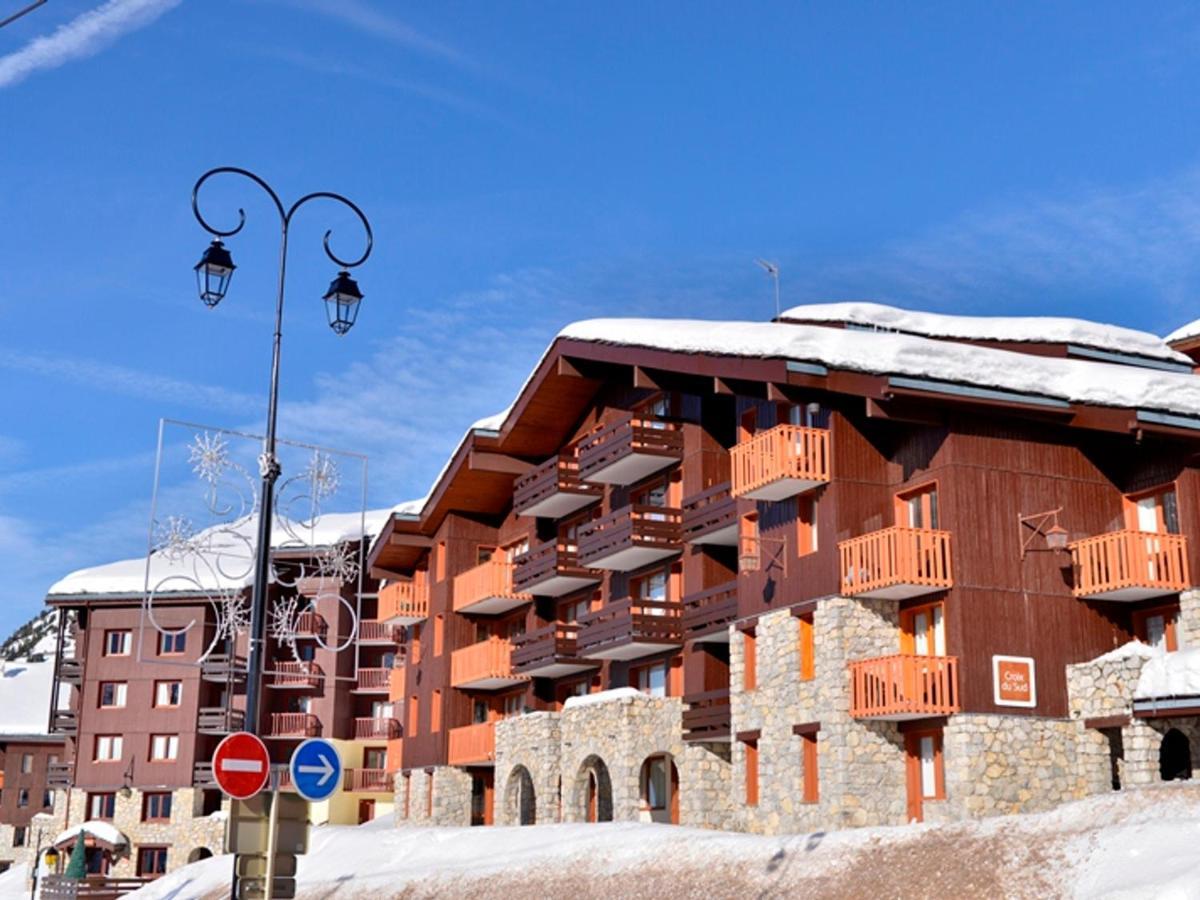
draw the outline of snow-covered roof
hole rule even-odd
[[[54,663],[52,659],[42,662],[9,661],[0,663],[0,735],[41,735],[47,732],[51,695],[53,687]]]
[[[836,329],[816,325],[653,319],[591,319],[568,326],[558,336],[575,340],[676,351],[809,362],[834,368],[875,374],[930,379],[1087,404],[1200,416],[1200,378],[1187,374],[1069,358],[1033,356],[990,347],[960,344],[899,333]]]
[[[128,846],[128,840],[122,832],[108,822],[97,820],[89,820],[77,825],[73,826],[58,835],[51,844],[57,847],[75,840],[81,831],[113,847]]]
[[[1163,339],[1168,344],[1179,342],[1200,336],[1200,319],[1196,319],[1185,324],[1174,330]]]
[[[141,594],[148,583],[161,593],[235,589],[251,583],[249,561],[257,530],[257,516],[248,516],[228,525],[214,526],[195,535],[191,542],[202,549],[184,554],[157,552],[150,556],[148,573],[146,556],[73,571],[50,587],[48,596],[75,596],[89,594]],[[364,512],[323,514],[312,527],[290,523],[288,528],[278,517],[272,529],[272,548],[279,552],[302,546],[325,547],[377,534],[392,513],[388,508]]]
[[[1115,661],[1130,659],[1150,659],[1162,655],[1164,651],[1135,639],[1091,660],[1091,663]]]
[[[1169,653],[1165,653],[1149,659],[1142,669],[1134,694],[1134,699],[1150,699],[1176,697],[1200,697],[1200,647]]]
[[[568,709],[593,705],[630,698],[647,696],[635,688],[626,686],[598,692],[568,697],[563,708]]]

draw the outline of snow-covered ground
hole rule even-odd
[[[387,819],[359,827],[325,827],[314,831],[310,854],[299,860],[299,885],[301,898],[502,898],[512,900],[565,896],[582,898],[855,897],[1178,898],[1200,898],[1200,785],[1178,784],[1118,793],[1070,804],[1052,812],[945,826],[915,826],[768,837],[629,823],[536,826],[529,828],[394,828]],[[139,900],[214,900],[227,894],[230,858],[219,857],[188,866],[130,896]]]

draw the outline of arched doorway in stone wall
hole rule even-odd
[[[527,768],[522,765],[517,765],[510,774],[505,787],[505,807],[508,820],[520,825],[532,825],[536,823],[536,796],[533,780]]]
[[[581,765],[576,778],[574,794],[576,810],[582,820],[589,822],[598,822],[613,821],[612,785],[608,767],[600,757],[594,754],[587,757]]]
[[[663,824],[679,824],[679,774],[672,755],[665,753],[648,756],[643,762],[639,778],[640,807],[644,818],[650,821]]]
[[[1163,781],[1180,780],[1189,780],[1192,776],[1191,748],[1188,738],[1177,729],[1171,728],[1164,734],[1159,753],[1160,776]]]
[[[188,855],[187,860],[188,864],[210,858],[214,855],[208,847],[197,847]]]

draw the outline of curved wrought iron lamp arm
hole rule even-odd
[[[237,226],[230,230],[223,230],[214,227],[207,222],[199,209],[198,194],[203,184],[211,177],[221,174],[233,174],[240,175],[256,183],[269,195],[279,214],[282,226],[286,227],[287,215],[278,196],[270,186],[261,178],[248,170],[236,167],[217,167],[203,174],[194,185],[192,195],[192,207],[195,218],[204,229],[218,238],[228,237],[239,233],[245,224],[245,213],[243,208],[238,208],[239,220]]]
[[[362,254],[353,261],[344,260],[335,254],[330,247],[331,230],[326,231],[323,238],[323,246],[328,257],[344,269],[349,269],[361,265],[369,256],[373,247],[373,233],[370,225],[365,215],[357,205],[342,195],[330,192],[316,192],[305,195],[295,202],[284,216],[285,223],[290,224],[291,218],[299,208],[309,201],[316,199],[328,199],[340,202],[355,213],[363,226],[366,237],[366,246]]]

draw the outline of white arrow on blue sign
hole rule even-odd
[[[317,802],[327,798],[340,788],[342,780],[342,763],[335,747],[329,741],[319,738],[311,738],[302,742],[295,750],[290,761],[290,770],[292,785],[301,796],[310,801]]]

